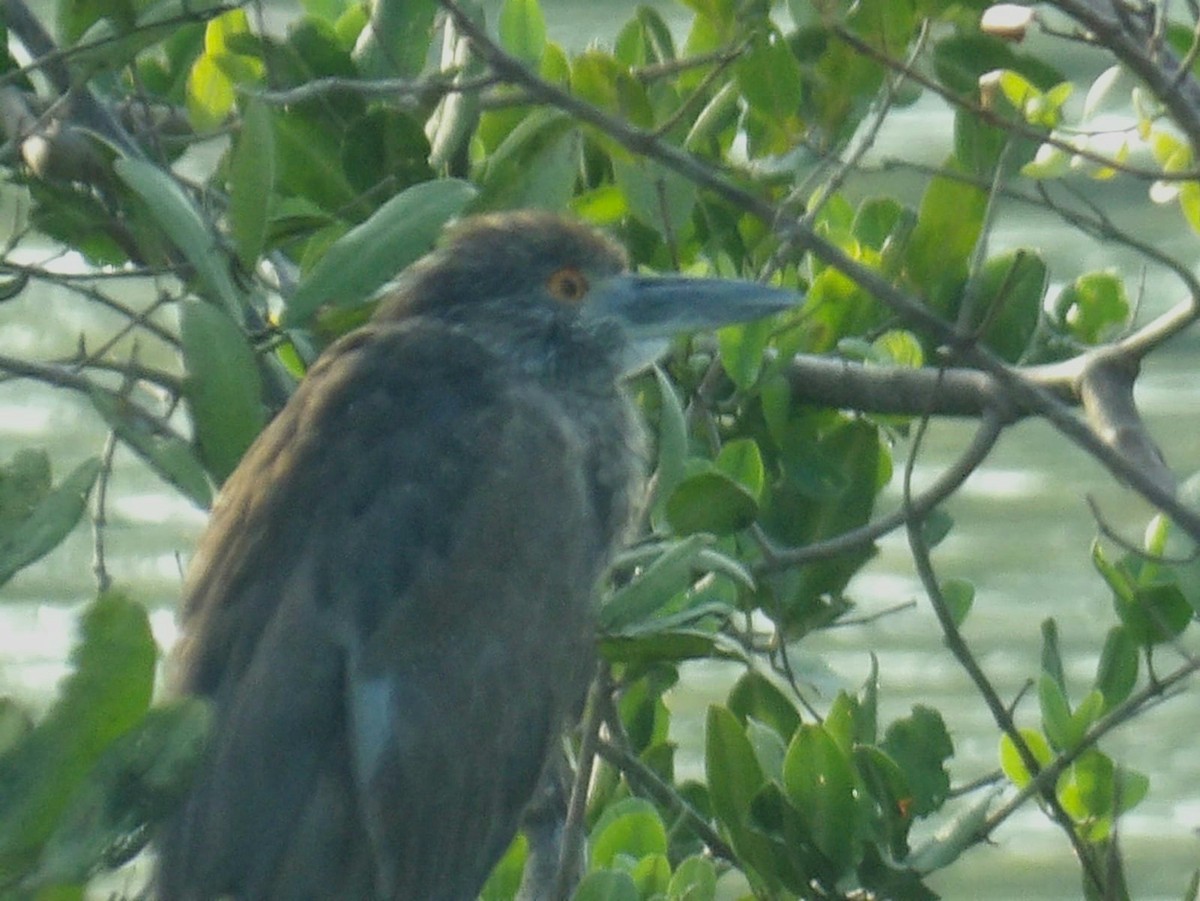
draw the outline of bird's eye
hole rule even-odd
[[[551,296],[558,300],[570,303],[579,303],[589,291],[589,284],[587,278],[579,269],[572,266],[568,266],[559,269],[552,273],[546,283],[547,289]]]

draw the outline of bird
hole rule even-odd
[[[594,665],[594,608],[597,582],[629,534],[645,476],[643,432],[623,382],[661,356],[675,334],[760,318],[793,305],[795,294],[751,282],[633,274],[621,245],[591,226],[563,214],[525,210],[463,217],[431,253],[404,271],[369,321],[328,346],[223,486],[183,583],[180,638],[171,662],[175,691],[208,699],[214,725],[195,782],[158,837],[157,892],[162,901],[350,899],[389,901],[471,901],[511,841],[584,696]]]

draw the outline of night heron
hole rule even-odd
[[[794,302],[792,295],[751,283],[627,274],[623,251],[591,228],[553,214],[524,212],[470,218],[452,231],[441,248],[409,269],[369,323],[330,346],[226,483],[186,579],[177,687],[213,700],[216,726],[193,792],[161,837],[158,887],[162,899],[388,899],[392,901],[470,901],[512,839],[567,719],[577,710],[592,669],[591,607],[595,584],[627,530],[643,466],[637,422],[620,385],[622,376],[651,363],[674,333],[762,317]]]

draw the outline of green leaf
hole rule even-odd
[[[528,854],[528,842],[525,833],[519,831],[504,855],[493,869],[487,881],[479,892],[479,901],[514,901],[520,887]]]
[[[244,9],[234,8],[211,19],[204,28],[204,52],[195,60],[188,75],[186,97],[189,116],[197,131],[211,131],[220,126],[233,110],[237,99],[236,86],[246,84],[253,84],[262,81],[265,70],[262,60],[255,55],[245,55],[238,50],[247,45],[254,46],[254,39],[250,33],[248,17]]]
[[[417,118],[400,111],[381,107],[372,107],[354,122],[344,134],[340,152],[340,165],[347,179],[355,189],[365,195],[373,195],[383,181],[393,181],[397,190],[436,177],[429,161],[432,153],[430,141]]]
[[[1056,788],[1057,797],[1064,809],[1072,818],[1081,823],[1103,820],[1097,833],[1087,836],[1092,840],[1098,840],[1106,836],[1114,810],[1116,769],[1110,757],[1091,747],[1085,751],[1060,775]]]
[[[240,260],[245,267],[252,269],[263,249],[267,233],[268,215],[275,177],[275,157],[274,132],[269,111],[261,102],[255,100],[248,104],[242,117],[242,127],[231,156],[229,175],[229,204],[228,213],[231,235]]]
[[[698,113],[684,141],[684,147],[691,151],[703,150],[711,143],[719,143],[726,150],[735,133],[739,115],[739,107],[740,95],[735,82],[731,81],[725,83]]]
[[[1063,690],[1047,672],[1043,672],[1038,681],[1038,694],[1042,715],[1042,721],[1046,736],[1057,749],[1067,751],[1074,749],[1083,737],[1074,730],[1069,704]]]
[[[66,41],[74,43],[97,23],[106,18],[123,30],[129,30],[135,24],[136,10],[133,0],[65,0],[57,6],[57,23],[60,31]]]
[[[1006,734],[1000,738],[1000,761],[1003,772],[1017,788],[1024,788],[1033,779],[1013,740]],[[1045,767],[1053,758],[1053,754],[1044,736],[1035,729],[1020,729],[1019,732],[1039,767]]]
[[[72,187],[35,179],[26,186],[33,204],[30,214],[30,223],[41,233],[73,248],[90,263],[98,267],[123,265],[129,261],[129,247],[126,241],[117,239],[106,231],[96,228],[96,224],[111,216],[111,209],[98,197],[89,193],[83,193]]]
[[[277,162],[276,178],[280,193],[310,200],[329,216],[343,216],[347,209],[357,211],[358,193],[348,179],[342,164],[343,140],[321,118],[301,109],[272,109],[272,118],[276,140]]]
[[[893,197],[875,197],[864,200],[855,212],[852,230],[855,237],[863,244],[878,252],[883,250],[885,245],[896,229],[905,219],[906,209]]]
[[[761,674],[753,670],[748,670],[731,689],[727,700],[728,708],[744,726],[751,718],[770,727],[786,741],[790,740],[801,721],[801,717],[794,703],[773,683]]]
[[[667,894],[668,901],[711,901],[715,898],[717,879],[716,866],[710,858],[698,854],[682,860],[675,869],[668,887]]]
[[[654,621],[655,628],[640,629],[630,628],[621,633],[600,635],[599,648],[605,660],[614,663],[627,663],[637,665],[653,665],[703,659],[726,659],[746,663],[747,659],[743,650],[710,631],[694,628],[667,628]]]
[[[967,278],[969,262],[982,230],[987,201],[987,194],[978,186],[940,175],[931,181],[921,201],[917,220],[906,253],[907,270],[910,278],[934,309],[951,320],[957,307],[961,289]]]
[[[520,59],[536,71],[544,52],[546,41],[546,24],[544,16],[537,0],[505,0],[499,15],[499,33],[501,44],[510,54]]]
[[[1122,602],[1127,604],[1133,602],[1133,587],[1130,575],[1122,568],[1108,560],[1107,555],[1098,539],[1092,542],[1091,557],[1094,568],[1099,572],[1115,596]]]
[[[954,518],[942,508],[938,507],[931,511],[922,521],[922,538],[931,548],[937,546],[948,536],[954,525]],[[947,601],[952,605],[952,613],[955,613],[954,604],[962,603],[962,599],[956,599],[954,595],[963,593],[963,589],[955,584],[964,580],[948,579],[943,586],[943,591],[947,593]],[[970,588],[973,603],[974,587],[969,583],[963,583]],[[961,622],[956,623],[961,626]]]
[[[176,181],[159,167],[143,160],[123,158],[114,162],[114,168],[119,177],[140,196],[169,239],[193,267],[206,288],[210,299],[221,302],[236,321],[241,315],[241,292],[235,287],[230,274],[228,261],[218,244],[216,237],[191,200]]]
[[[941,593],[955,626],[961,628],[972,607],[975,595],[974,585],[965,580],[957,579],[948,579],[941,587]]]
[[[670,862],[665,853],[647,854],[640,859],[628,871],[636,884],[641,898],[656,897],[661,898],[669,883],[671,875],[671,867]]]
[[[687,450],[687,427],[682,402],[674,386],[660,367],[654,366],[653,371],[658,391],[657,459],[653,483],[652,520],[656,526],[664,520],[667,499],[684,478]]]
[[[1139,662],[1138,646],[1124,626],[1113,626],[1108,633],[1099,659],[1094,687],[1103,695],[1105,711],[1110,710],[1124,701],[1131,695],[1137,681]]]
[[[615,866],[619,857],[625,856],[639,859],[648,855],[667,853],[667,833],[658,812],[650,802],[639,798],[628,798],[605,810],[601,820],[593,830],[589,840],[591,865],[596,868],[610,868]]]
[[[185,393],[194,423],[201,455],[206,467],[219,484],[230,475],[265,424],[265,415],[261,400],[261,381],[255,355],[243,331],[222,310],[193,298],[180,304],[180,329],[184,363],[187,374]]]
[[[875,802],[871,818],[873,830],[885,840],[888,848],[895,857],[902,858],[908,851],[907,841],[912,821],[912,797],[907,780],[899,767],[891,758],[878,748],[867,745],[858,745],[852,749],[852,757],[863,783],[865,794],[862,799]]]
[[[1064,177],[1071,172],[1071,163],[1076,157],[1056,145],[1042,144],[1038,149],[1033,160],[1024,164],[1020,171],[1023,176],[1033,179],[1051,179]]]
[[[551,109],[537,109],[525,116],[487,159],[479,180],[483,190],[478,202],[481,207],[529,207],[557,210],[565,209],[570,203],[577,179],[579,154],[582,137],[576,123],[560,111]]]
[[[108,745],[141,718],[150,703],[157,652],[144,607],[112,591],[101,596],[86,609],[80,620],[80,640],[71,654],[72,672],[63,683],[56,701],[42,722],[0,760],[0,876],[21,870],[53,831],[72,794]]]
[[[1103,694],[1096,690],[1091,690],[1080,703],[1072,715],[1071,731],[1082,738],[1088,730],[1105,711],[1105,703]]]
[[[855,714],[855,738],[858,743],[875,744],[877,740],[878,726],[879,686],[879,669],[877,657],[872,653],[870,659],[871,664],[870,669],[857,698]]]
[[[936,43],[934,58],[935,71],[938,77],[957,93],[970,96],[977,92],[979,77],[992,70],[1012,69],[1026,76],[1039,89],[1046,90],[1064,80],[1062,74],[1050,65],[1031,55],[1019,56],[1001,39],[976,32],[964,32],[956,30],[950,36]]]
[[[1191,181],[1186,181],[1179,184],[1178,202],[1185,219],[1192,231],[1200,234],[1200,186]]]
[[[888,314],[876,298],[839,270],[831,267],[822,270],[812,281],[803,306],[803,320],[807,333],[807,352],[822,353],[832,350],[843,339],[849,336],[855,337],[873,329],[883,322]]]
[[[949,776],[944,763],[954,752],[953,744],[940,713],[935,709],[917,704],[909,717],[895,721],[888,726],[880,746],[897,764],[905,775],[913,794],[912,815],[923,816],[939,808],[949,793]]]
[[[919,341],[913,333],[905,330],[888,330],[871,342],[872,358],[885,364],[919,369],[924,363],[924,353]]]
[[[747,323],[720,328],[717,332],[722,367],[733,383],[742,391],[750,391],[757,381],[763,365],[767,345],[776,328],[775,324],[769,317]]]
[[[22,470],[29,473],[29,469],[16,457],[0,476],[3,493],[0,500],[0,586],[6,582],[21,569],[39,559],[59,545],[74,528],[86,509],[88,496],[101,468],[100,460],[92,457],[79,464],[56,488],[37,490],[37,499],[20,510],[18,516],[10,518],[9,514],[12,504],[4,504],[29,489],[20,483]],[[46,462],[46,473],[48,479],[48,463],[43,452],[38,458]]]
[[[635,78],[626,67],[620,65],[609,55],[593,47],[573,59],[570,80],[572,91],[582,99],[620,116],[636,127],[649,128],[654,127],[654,114],[644,85]],[[615,142],[595,133],[595,138],[615,157],[629,159],[631,154]]]
[[[787,749],[787,743],[784,738],[772,728],[750,718],[746,723],[746,734],[753,748],[760,767],[766,778],[777,782],[782,779],[784,761]]]
[[[467,183],[452,178],[414,185],[382,205],[367,221],[352,229],[331,247],[289,299],[284,320],[290,326],[302,324],[325,302],[346,306],[362,302],[374,291],[412,262],[427,253],[444,224],[460,212],[475,195],[475,189]]]
[[[1114,778],[1114,787],[1116,798],[1116,810],[1118,814],[1124,813],[1138,805],[1147,795],[1150,783],[1149,777],[1140,772],[1118,766]]]
[[[625,197],[629,212],[644,224],[652,228],[666,240],[672,238],[677,241],[689,232],[689,224],[696,201],[695,187],[692,182],[657,163],[642,157],[630,160],[615,155],[612,159],[614,181]]]
[[[731,534],[753,524],[759,506],[749,490],[741,484],[723,473],[715,471],[705,471],[684,480],[672,493],[666,504],[666,516],[674,531],[681,536],[702,532],[718,535]]]
[[[363,78],[376,78],[414,76],[421,72],[428,56],[435,17],[439,7],[437,0],[381,0],[373,4],[370,24],[362,33],[355,48],[355,59]]]
[[[1065,696],[1066,690],[1066,684],[1058,638],[1057,622],[1052,618],[1046,618],[1041,625],[1041,632],[1043,641],[1041,655],[1041,668],[1043,673],[1048,675],[1054,682],[1061,693]]]
[[[668,602],[677,593],[685,589],[690,583],[693,570],[698,564],[699,555],[709,542],[703,535],[693,535],[675,544],[626,584],[621,587],[600,610],[599,617],[601,628],[608,632],[614,632],[638,623],[651,616]]]
[[[6,754],[33,729],[33,721],[28,711],[10,697],[0,697],[0,757]]]
[[[1195,616],[1195,612],[1177,583],[1177,577],[1173,571],[1159,567],[1156,563],[1127,554],[1116,565],[1109,562],[1098,542],[1093,543],[1093,562],[1113,591],[1114,608],[1133,641],[1146,647],[1167,641],[1181,634]]]
[[[100,867],[111,868],[123,863],[146,844],[150,836],[149,828],[175,807],[190,787],[193,775],[202,757],[211,720],[209,704],[197,699],[189,699],[149,710],[137,724],[110,744],[70,800],[41,854],[38,869],[27,884],[31,887],[82,883]]]
[[[572,897],[572,901],[641,901],[642,896],[631,876],[626,872],[600,871],[589,873],[580,883]]]
[[[743,438],[728,442],[720,450],[715,461],[717,469],[734,479],[751,493],[757,499],[761,498],[765,481],[765,471],[762,455],[757,444],[753,439]]]
[[[802,77],[800,66],[788,43],[778,31],[770,27],[760,32],[751,43],[748,51],[740,55],[735,70],[743,98],[757,112],[771,119],[783,120],[797,115],[801,103]]]
[[[856,797],[856,781],[853,767],[846,752],[822,725],[800,724],[789,745],[784,764],[783,782],[788,800],[802,815],[809,825],[815,845],[832,863],[840,876],[856,864],[862,851],[859,836],[859,807]]]
[[[907,46],[913,34],[916,23],[913,3],[896,3],[891,0],[861,0],[851,8],[847,20],[853,30],[879,49],[886,51]]]
[[[788,545],[798,546],[842,534],[868,521],[878,491],[888,476],[889,460],[881,444],[877,425],[865,421],[844,419],[836,414],[806,415],[791,419],[779,437],[785,480],[773,483],[760,520],[773,539]],[[870,546],[827,560],[815,561],[796,571],[765,574],[759,581],[775,595],[767,611],[787,630],[809,628],[812,611],[823,609],[830,598],[839,599],[849,580],[875,552]],[[810,435],[814,417],[822,422],[817,436]]]
[[[160,424],[124,398],[95,389],[88,394],[93,406],[123,442],[131,448],[163,478],[182,492],[198,506],[205,509],[212,505],[212,493],[205,472],[190,444],[174,435],[161,431]]]
[[[1082,274],[1063,289],[1054,302],[1052,315],[1057,324],[1076,340],[1087,345],[1095,345],[1115,338],[1128,324],[1131,308],[1123,279],[1115,269]]]
[[[753,799],[766,782],[751,744],[739,722],[728,709],[714,705],[709,707],[706,724],[705,769],[713,812],[725,827],[739,851],[761,856],[769,854],[766,838],[749,830],[748,819]]]
[[[1048,271],[1045,263],[1035,251],[1015,250],[986,261],[980,273],[970,281],[966,289],[966,302],[972,305],[973,316],[970,325],[981,330],[982,341],[1007,362],[1018,362],[1029,346],[1037,327],[1048,280]]]
[[[237,97],[234,83],[212,55],[204,54],[197,58],[190,71],[187,84],[187,108],[190,120],[198,132],[212,132],[220,126],[233,109]]]

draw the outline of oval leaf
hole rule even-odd
[[[854,772],[850,759],[832,735],[821,725],[802,724],[798,728],[788,748],[784,764],[783,780],[788,799],[810,826],[814,841],[820,851],[843,872],[856,863],[862,845],[858,837],[858,805]]]
[[[80,618],[80,640],[71,653],[72,672],[63,683],[57,700],[43,720],[0,761],[0,868],[6,872],[50,835],[73,792],[110,742],[131,727],[144,714],[150,702],[157,652],[144,607],[119,594],[107,593],[91,604]]]
[[[681,535],[704,532],[720,535],[730,534],[753,524],[758,511],[758,505],[753,496],[746,488],[722,472],[703,472],[684,480],[671,495],[666,504],[666,517],[672,528]]]
[[[174,178],[158,167],[144,160],[121,158],[113,163],[117,174],[146,204],[153,218],[162,228],[167,237],[190,263],[214,300],[219,300],[233,317],[240,312],[240,293],[233,283],[225,256],[220,250],[216,237],[193,203]]]
[[[181,336],[184,362],[187,373],[185,393],[192,415],[203,462],[216,481],[223,482],[232,472],[266,422],[261,400],[261,380],[254,353],[244,333],[221,309],[197,300],[187,300],[180,306]]]
[[[228,217],[233,241],[242,264],[251,269],[263,249],[267,232],[268,214],[275,175],[275,157],[274,134],[269,110],[258,100],[248,103],[242,119],[242,128],[230,160]]]
[[[0,586],[8,581],[17,571],[39,559],[57,546],[74,528],[86,508],[88,496],[102,466],[97,458],[89,458],[79,465],[55,488],[39,500],[28,515],[16,522],[7,524],[0,538]]]
[[[292,326],[304,323],[324,303],[333,303],[343,306],[359,303],[408,265],[428,252],[445,223],[460,212],[475,195],[475,188],[463,181],[447,179],[418,184],[404,191],[380,207],[369,219],[352,229],[332,245],[288,301],[284,324]]]

